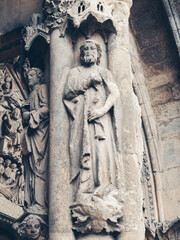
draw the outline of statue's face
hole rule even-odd
[[[86,42],[83,49],[83,57],[84,63],[88,64],[92,64],[97,62],[98,55],[97,51],[97,47],[96,47],[95,43],[91,42]]]
[[[16,169],[17,165],[15,164],[11,164],[11,169],[14,170]]]
[[[20,118],[20,109],[16,108],[14,109],[12,115],[14,120],[15,119],[16,120]]]
[[[27,239],[32,240],[38,240],[39,236],[40,236],[40,232],[41,228],[40,223],[37,219],[29,219],[26,224],[25,230]]]
[[[8,167],[10,166],[11,162],[12,161],[8,159],[6,160],[5,161],[5,166]]]
[[[30,70],[28,73],[28,85],[31,87],[39,83],[40,80],[39,79],[35,70]]]

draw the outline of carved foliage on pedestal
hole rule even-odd
[[[80,48],[81,54],[81,61],[82,65],[74,69],[70,70],[64,92],[64,103],[69,114],[70,126],[69,150],[71,163],[70,172],[71,183],[74,191],[74,201],[70,208],[72,213],[72,217],[75,230],[84,233],[92,231],[98,233],[104,230],[107,232],[122,231],[121,222],[123,215],[122,211],[123,205],[123,193],[122,160],[120,155],[119,134],[119,91],[109,70],[98,66],[101,56],[101,48],[99,44],[92,40],[86,40]]]

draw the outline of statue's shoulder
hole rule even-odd
[[[103,78],[109,80],[110,81],[114,81],[113,75],[112,75],[111,71],[106,68],[102,67],[99,66],[99,68],[98,66],[99,72]]]
[[[99,66],[98,65],[98,69],[100,73],[109,74],[111,74],[110,70],[109,70],[106,68]]]
[[[83,67],[79,66],[71,69],[70,69],[69,73],[74,74],[72,73],[77,73],[81,72],[81,68]]]
[[[47,91],[47,84],[40,84],[39,86],[39,90],[42,91]]]
[[[43,97],[47,97],[47,92],[48,92],[47,88],[47,84],[40,84],[38,90],[38,94],[39,96],[45,98]]]

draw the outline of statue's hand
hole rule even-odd
[[[102,108],[98,108],[100,109],[89,110],[88,115],[88,120],[91,121],[92,121],[103,116],[105,113],[104,109]]]
[[[91,73],[89,77],[90,77],[92,86],[96,86],[97,84],[101,84],[102,83],[102,79],[100,75],[96,73]]]

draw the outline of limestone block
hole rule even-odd
[[[156,106],[154,109],[155,114],[158,121],[161,122],[167,122],[167,121],[175,118],[180,117],[180,101],[175,101],[177,102],[169,102],[165,104]]]
[[[152,101],[152,105],[156,105],[166,103],[171,100],[173,99],[172,91],[170,87],[167,85],[163,85],[165,86],[162,86],[149,90],[150,97]]]
[[[161,136],[161,138],[169,138],[173,136],[174,135],[178,135],[180,132],[180,118],[176,118],[170,121],[161,123],[159,126],[159,133]]]
[[[180,180],[180,176],[179,171],[180,173],[180,167],[175,167],[177,168],[172,168],[163,172],[162,175],[162,196],[164,208],[164,212],[166,221],[173,221],[173,220],[178,218],[179,217],[180,207],[180,203],[179,205],[180,199],[180,188],[179,184]]]
[[[180,153],[180,139],[176,138],[172,139],[167,139],[163,141],[162,142],[162,153],[163,161],[162,165],[164,169],[167,169],[180,166],[180,157],[179,159]]]

